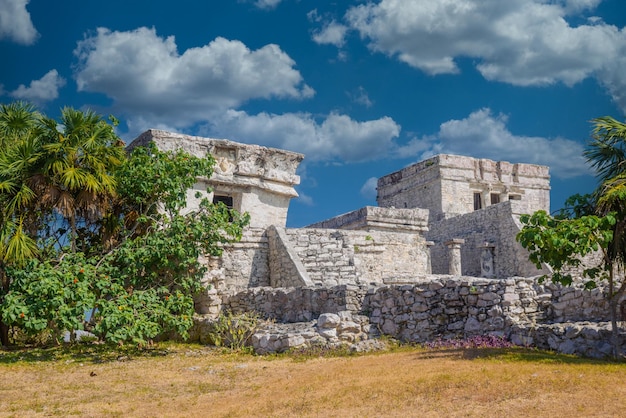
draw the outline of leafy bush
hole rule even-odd
[[[260,319],[258,315],[253,313],[247,313],[236,315],[229,313],[221,313],[219,317],[213,322],[211,330],[208,336],[209,343],[219,347],[222,346],[235,350],[241,350],[248,344],[251,337],[258,328]]]
[[[98,193],[99,188],[73,189],[76,199],[91,199],[92,205],[83,209],[74,205],[75,211],[59,217],[57,207],[46,207],[34,200],[24,207],[25,216],[6,211],[8,204],[0,212],[0,274],[2,281],[0,292],[0,318],[5,325],[18,329],[27,336],[35,336],[48,329],[57,342],[66,331],[88,330],[104,341],[120,344],[130,342],[143,346],[156,336],[173,331],[185,339],[193,321],[194,306],[193,296],[203,290],[202,279],[206,269],[199,261],[200,256],[221,256],[223,244],[239,240],[250,216],[229,209],[222,204],[214,205],[204,198],[195,210],[185,210],[187,192],[199,178],[211,178],[214,161],[212,157],[197,158],[183,151],[161,152],[153,145],[138,147],[126,158],[124,152],[102,179],[107,185],[105,192]],[[0,150],[0,187],[0,202],[10,202],[13,182],[22,178],[9,171],[14,154]],[[41,154],[52,161],[61,157],[62,145],[55,142],[59,136],[50,135],[42,147],[33,150],[39,159]],[[22,240],[24,249],[37,248],[12,258],[19,261],[7,262],[8,257]],[[101,147],[114,147],[116,151],[109,156],[119,158],[119,142],[107,136]],[[229,335],[229,344],[239,344],[240,334]],[[8,341],[7,327],[1,327],[3,345]],[[89,113],[96,128],[101,129],[102,121]],[[39,138],[27,138],[23,143],[39,145]],[[27,225],[21,220],[39,217]],[[35,196],[41,189],[33,189],[29,195]],[[43,194],[40,203],[52,198]],[[81,121],[80,112],[70,114]],[[34,175],[42,179],[47,172]],[[48,121],[54,131],[57,126]],[[86,312],[92,314],[86,322]],[[28,168],[37,171],[38,165]]]

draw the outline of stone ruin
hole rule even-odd
[[[551,273],[548,265],[538,269],[528,259],[528,253],[514,240],[521,227],[520,214],[549,209],[550,180],[548,167],[441,154],[378,179],[377,207],[369,206],[301,228],[286,228],[289,200],[298,196],[295,187],[300,183],[296,170],[304,156],[298,153],[223,140],[190,136],[150,129],[138,137],[129,147],[154,142],[160,150],[183,149],[195,156],[213,155],[217,161],[211,178],[200,178],[188,195],[188,211],[197,206],[196,192],[252,216],[241,241],[227,246],[222,257],[204,260],[210,269],[205,278],[208,290],[197,298],[194,337],[202,342],[213,319],[224,310],[236,314],[253,312],[271,321],[252,336],[252,344],[258,353],[276,352],[307,345],[337,346],[346,343],[356,350],[366,350],[377,346],[376,337],[384,334],[404,341],[423,342],[441,338],[463,338],[490,333],[508,338],[517,344],[597,357],[610,355],[608,309],[603,289],[583,290],[582,285],[567,287],[537,280],[537,276]],[[621,333],[621,344],[626,347],[626,333]]]

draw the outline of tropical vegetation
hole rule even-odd
[[[614,354],[618,356],[618,317],[619,303],[626,294],[625,266],[626,256],[626,124],[609,117],[593,119],[592,139],[584,153],[588,162],[596,172],[599,185],[592,194],[571,196],[566,203],[566,207],[553,217],[544,211],[538,211],[531,215],[522,215],[521,222],[525,225],[516,238],[530,253],[530,258],[540,269],[542,262],[551,265],[553,272],[550,280],[567,285],[572,284],[573,278],[567,268],[580,267],[588,288],[592,288],[601,283],[605,283],[613,334]],[[595,253],[601,256],[596,266],[584,262],[584,257]]]
[[[37,335],[45,331],[56,340],[77,330],[89,330],[101,341],[144,344],[159,335],[173,331],[184,337],[192,324],[193,296],[203,288],[202,279],[205,269],[199,261],[199,256],[220,256],[223,244],[240,239],[247,217],[220,205],[214,205],[204,198],[197,210],[185,211],[187,190],[200,178],[210,178],[214,161],[211,156],[198,158],[181,151],[173,153],[162,152],[153,146],[134,148],[129,154],[115,131],[116,119],[106,120],[94,112],[64,108],[58,121],[42,114],[29,104],[16,102],[0,106],[0,277],[2,281],[0,292],[1,343],[10,345],[13,330],[25,335]]]

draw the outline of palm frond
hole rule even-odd
[[[23,226],[23,220],[20,220],[17,224],[13,233],[8,240],[3,256],[3,262],[18,265],[22,265],[29,259],[35,258],[38,253],[38,248],[35,240],[27,235],[24,231]]]
[[[626,124],[618,121],[610,116],[593,119],[594,127],[592,134],[592,139],[587,148],[583,153],[587,160],[596,171],[602,181],[608,180],[626,172]]]

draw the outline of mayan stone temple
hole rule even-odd
[[[383,334],[405,341],[423,342],[439,338],[462,338],[483,334],[494,334],[511,339],[514,343],[598,357],[610,355],[608,311],[602,289],[583,290],[581,286],[565,287],[548,282],[539,284],[536,276],[551,273],[547,265],[538,270],[514,238],[521,228],[519,215],[550,208],[550,179],[548,167],[441,154],[378,179],[377,206],[369,206],[302,228],[285,227],[290,199],[298,196],[295,187],[300,183],[295,171],[305,156],[297,153],[219,139],[196,137],[149,129],[128,146],[132,147],[153,142],[162,150],[183,149],[195,156],[213,155],[217,163],[212,178],[200,178],[188,195],[188,211],[197,206],[196,191],[252,217],[241,241],[226,247],[222,257],[207,259],[206,293],[197,297],[195,339],[202,341],[212,320],[225,310],[234,314],[253,312],[272,321],[262,326],[252,337],[252,344],[258,353],[276,352],[304,345],[336,346],[347,343],[353,350],[366,350],[377,347],[377,337]]]

